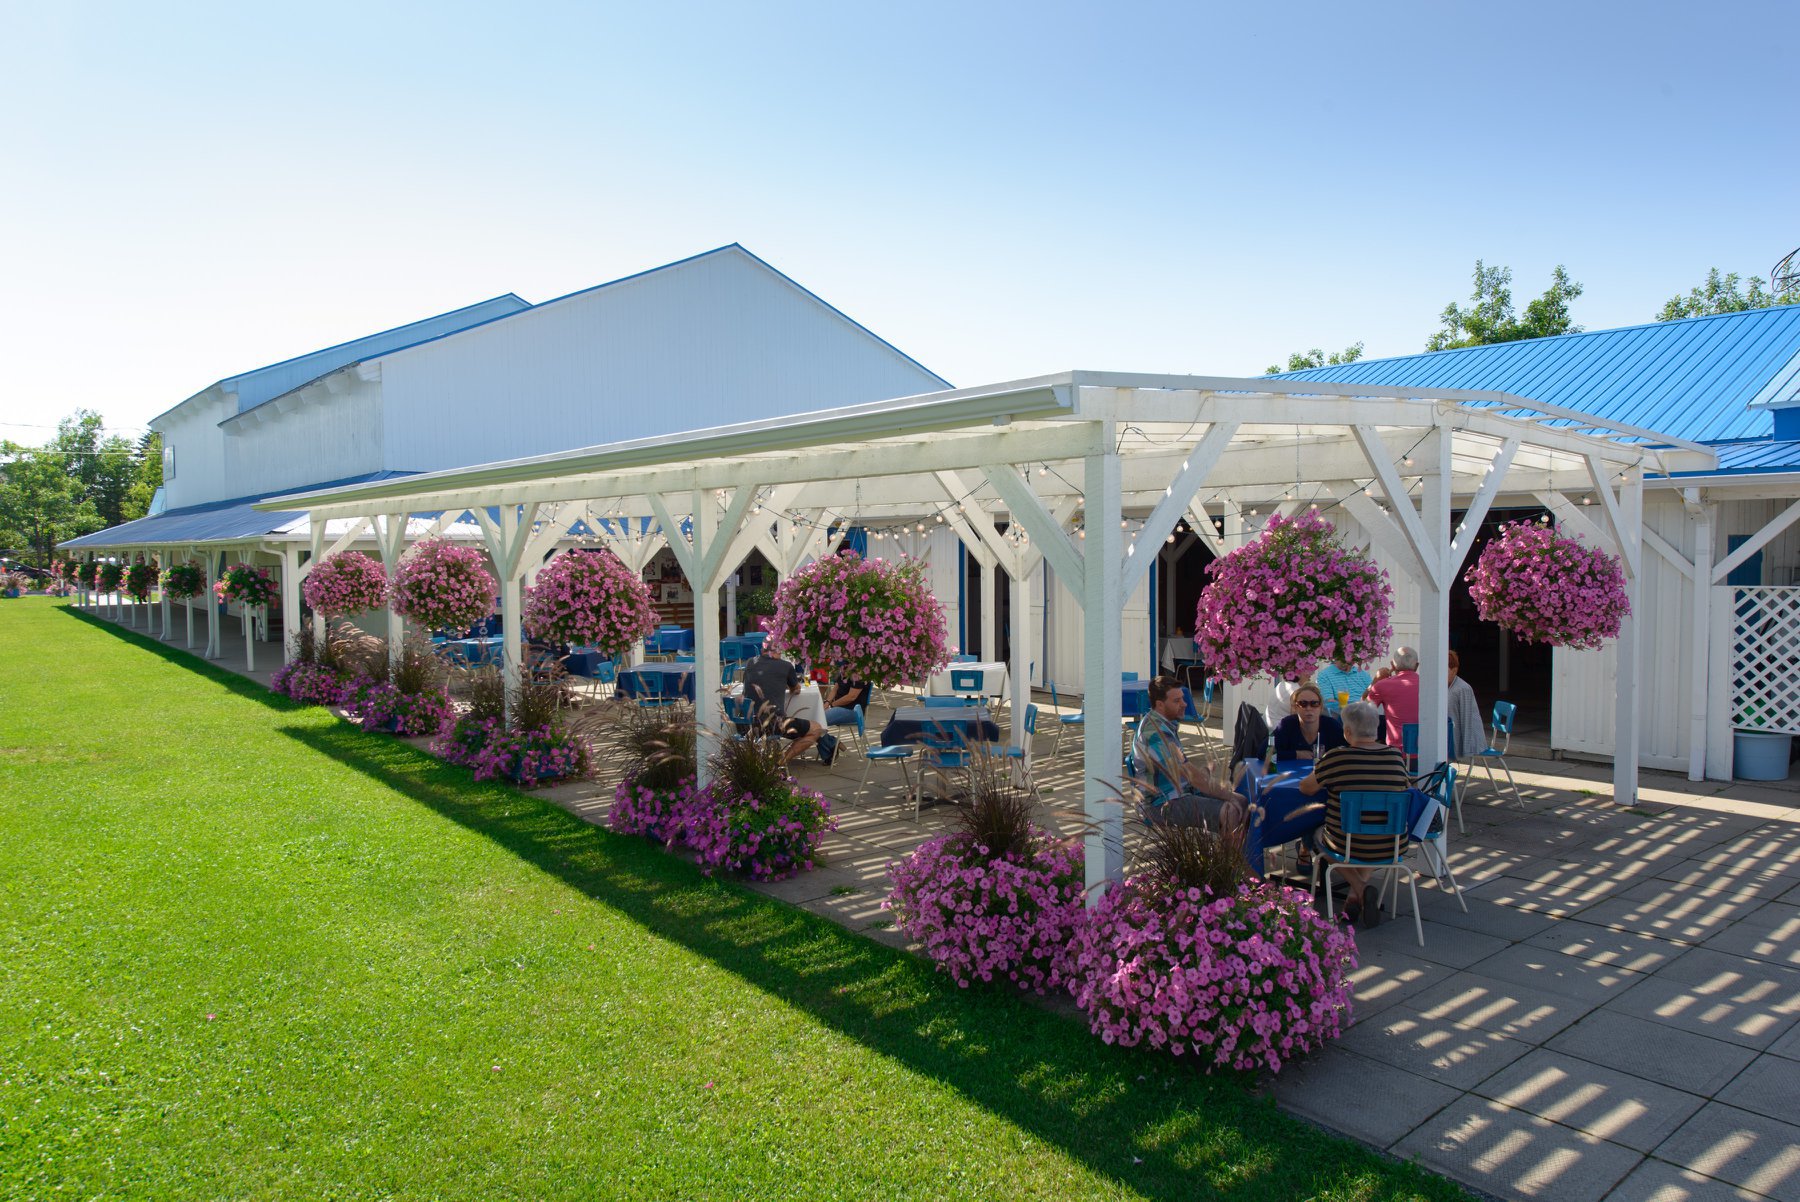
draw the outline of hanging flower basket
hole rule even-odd
[[[275,604],[279,599],[279,587],[268,569],[241,563],[227,567],[216,587],[221,600],[234,601],[247,608],[263,607]]]
[[[99,567],[98,582],[98,587],[101,592],[110,593],[119,589],[123,578],[123,566],[117,563],[105,563]]]
[[[492,613],[498,583],[485,566],[485,558],[478,550],[432,538],[415,545],[399,560],[391,587],[391,607],[403,617],[427,629],[460,632]]]
[[[147,602],[159,578],[159,569],[153,564],[142,563],[130,565],[127,569],[124,578],[125,592],[136,601]]]
[[[76,583],[88,590],[94,590],[97,586],[97,580],[100,565],[96,562],[88,561],[76,564],[73,573]]]
[[[1389,619],[1394,597],[1385,571],[1361,552],[1343,548],[1332,524],[1310,511],[1295,518],[1272,517],[1261,536],[1206,568],[1213,578],[1201,593],[1196,616],[1196,643],[1209,673],[1235,683],[1258,675],[1290,680],[1306,677],[1322,663],[1340,656],[1351,663],[1369,662],[1386,652],[1393,636]]]
[[[861,560],[845,555],[826,556],[800,569],[778,588],[767,643],[771,652],[820,667],[836,665],[849,677],[883,687],[924,680],[949,662],[943,608],[926,585],[923,564],[913,560]]]
[[[179,564],[170,567],[163,577],[163,587],[166,596],[173,600],[182,600],[199,595],[205,589],[205,575],[202,569],[191,564]]]
[[[1348,975],[1357,965],[1354,940],[1345,930],[1328,923],[1305,892],[1271,883],[1249,882],[1220,894],[1201,888],[1176,889],[1142,874],[1108,890],[1077,937],[1075,998],[1104,1042],[1132,1046],[1142,1043],[1178,1056],[1193,1055],[1201,1068],[1278,1071],[1285,1063],[1341,1035],[1349,1017],[1354,986]]]
[[[550,642],[592,646],[605,655],[618,656],[655,631],[660,617],[652,606],[650,592],[640,577],[608,551],[563,551],[541,570],[523,605],[523,625],[530,636]]]
[[[346,551],[322,559],[307,575],[302,587],[303,599],[315,612],[330,618],[337,618],[385,607],[388,599],[388,584],[386,572],[378,561],[361,552]]]
[[[1589,547],[1540,523],[1517,522],[1508,524],[1486,545],[1474,566],[1465,575],[1479,617],[1507,629],[1523,640],[1578,649],[1594,649],[1618,635],[1622,621],[1632,613],[1618,557],[1601,549]]]

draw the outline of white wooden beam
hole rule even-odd
[[[1800,500],[1791,503],[1743,543],[1718,562],[1713,569],[1711,580],[1715,584],[1724,584],[1730,574],[1800,518]]]
[[[1561,527],[1572,536],[1579,537],[1595,546],[1618,553],[1617,543],[1612,533],[1588,517],[1581,506],[1577,506],[1564,495],[1554,492],[1538,492],[1533,494],[1536,500],[1552,513]]]
[[[1506,441],[1497,453],[1488,476],[1466,510],[1464,517],[1445,553],[1438,579],[1441,588],[1448,589],[1464,563],[1478,533],[1500,491],[1506,475],[1520,446],[1520,439],[1514,438]]]
[[[701,577],[692,584],[698,590],[715,594],[744,552],[739,548],[738,558],[727,562],[729,554],[735,547],[739,547],[738,538],[745,533],[745,523],[760,487],[754,483],[747,482],[738,486],[722,519],[718,521],[716,530],[707,541],[707,546],[701,561]]]
[[[1085,596],[1085,572],[1083,555],[1048,509],[1026,485],[1011,465],[997,462],[983,465],[981,470],[1007,505],[1010,517],[1022,525],[1063,584],[1076,596]],[[1116,508],[1118,494],[1114,492],[1112,501]]]
[[[1377,432],[1369,426],[1357,425],[1354,432],[1367,460],[1383,490],[1413,552],[1412,558],[1421,577],[1436,580],[1438,576],[1438,559],[1437,550],[1425,530],[1408,490],[1401,480]]]
[[[1621,528],[1625,521],[1620,504],[1613,492],[1612,466],[1590,455],[1586,460],[1594,489],[1601,503],[1600,508],[1606,527],[1612,534],[1628,577],[1635,578],[1640,572],[1639,539],[1634,536],[1628,538]]]
[[[1121,563],[1116,587],[1122,606],[1146,577],[1159,549],[1232,441],[1239,426],[1237,421],[1219,421],[1213,425],[1193,448],[1161,500],[1152,511]]]

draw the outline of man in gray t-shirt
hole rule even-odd
[[[791,742],[784,754],[784,763],[791,761],[820,742],[825,729],[807,719],[787,716],[788,699],[801,690],[803,681],[797,667],[788,661],[760,653],[743,671],[744,696],[751,698],[757,716],[761,717],[764,706],[772,706],[776,716],[774,720],[775,728]]]

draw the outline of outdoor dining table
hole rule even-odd
[[[681,652],[691,652],[694,648],[694,633],[692,629],[666,628],[660,629],[645,640],[646,652],[653,654],[673,654]]]
[[[448,640],[442,645],[453,659],[466,664],[484,664],[497,657],[504,642],[503,637],[491,636],[487,637]]]
[[[647,664],[619,674],[616,684],[616,691],[621,697],[640,698],[682,696],[691,702],[695,699],[694,669],[692,664]]]
[[[1008,685],[1008,665],[999,661],[973,661],[951,664],[944,670],[933,675],[928,679],[926,689],[927,695],[942,696],[956,695],[958,691],[952,686],[952,673],[981,672],[982,679],[978,694],[982,696],[1004,696]]]
[[[1263,809],[1261,821],[1249,824],[1244,845],[1245,854],[1252,872],[1259,877],[1264,874],[1264,851],[1300,839],[1318,828],[1324,823],[1324,805],[1321,797],[1304,795],[1299,785],[1312,771],[1313,761],[1277,761],[1274,771],[1260,780],[1255,803]]]
[[[613,657],[597,651],[575,651],[562,658],[563,667],[569,674],[591,677],[596,675],[601,665],[611,661]]]
[[[1000,728],[985,706],[959,707],[904,707],[897,709],[882,731],[880,741],[885,746],[916,742],[929,738],[944,738],[953,730],[961,731],[968,742],[999,742]]]

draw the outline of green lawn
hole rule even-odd
[[[1031,1197],[1462,1198],[1453,1186],[1292,1122],[1233,1082],[1210,1080],[1156,1056],[1107,1049],[1077,1025],[1006,996],[959,991],[908,957],[699,873],[639,841],[612,837],[527,794],[481,785],[390,738],[370,735],[47,600],[0,601],[0,1195],[8,1198]]]

